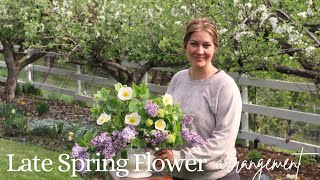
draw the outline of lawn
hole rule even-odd
[[[0,139],[0,173],[1,177],[0,179],[5,180],[17,179],[22,180],[36,180],[41,179],[60,180],[71,179],[73,180],[82,178],[78,177],[71,177],[71,170],[66,172],[60,172],[57,167],[61,166],[65,171],[66,165],[62,164],[59,160],[59,156],[62,154],[70,154],[70,152],[62,152],[52,151],[45,149],[41,147],[18,143],[18,142]],[[11,155],[12,163],[12,170],[17,170],[20,166],[24,170],[32,170],[32,172],[8,172],[9,166],[9,158],[8,154],[13,154],[14,156]],[[41,163],[44,159],[52,159],[53,165],[46,165],[45,168],[49,171],[52,167],[52,171],[46,172],[41,168]],[[37,170],[40,170],[40,172],[35,172],[34,163],[36,161],[37,163]],[[24,159],[30,159],[31,165],[32,166],[28,166],[28,160],[24,160],[23,163],[21,161]],[[36,155],[39,160],[33,160]],[[49,160],[44,163],[49,163]]]

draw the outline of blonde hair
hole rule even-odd
[[[184,48],[186,48],[188,42],[194,32],[204,31],[208,32],[211,36],[214,44],[216,48],[218,47],[219,43],[218,35],[216,26],[214,22],[210,22],[208,19],[204,18],[195,18],[189,22],[186,28],[186,30],[184,38]]]

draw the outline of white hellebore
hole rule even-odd
[[[171,95],[166,93],[163,97],[163,102],[165,106],[170,104],[171,106],[173,103],[173,99]]]
[[[102,113],[97,120],[97,124],[100,125],[101,125],[111,120],[111,115],[105,114],[107,113]]]
[[[134,112],[134,113],[129,114],[131,115],[126,115],[125,118],[125,123],[131,125],[135,125],[135,126],[139,125],[141,120],[141,116]]]
[[[156,121],[155,124],[155,128],[162,131],[165,129],[166,125],[165,121],[162,119],[160,119]]]
[[[16,110],[14,109],[12,109],[11,113],[14,114],[16,113]]]
[[[133,93],[133,91],[131,87],[121,87],[118,92],[118,98],[122,100],[123,101],[132,99]]]

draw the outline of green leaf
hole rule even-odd
[[[121,104],[118,99],[114,98],[107,100],[107,108],[109,111],[116,112],[120,107],[121,109]]]
[[[123,85],[120,83],[116,83],[118,84],[114,84],[115,90],[118,91],[119,91],[119,90]]]
[[[133,97],[136,97],[140,95],[140,87],[135,84],[133,84]]]
[[[84,147],[88,146],[87,145],[87,144],[81,137],[78,142],[79,144],[79,146]]]
[[[138,138],[133,138],[131,141],[130,145],[132,146],[130,147],[140,147],[140,139]]]
[[[123,120],[118,116],[114,116],[113,123],[112,123],[116,128],[120,130],[121,128],[122,130],[123,126],[124,118]]]
[[[145,83],[142,83],[140,87],[140,97],[143,99],[149,99],[150,95],[149,89],[148,88]]]
[[[128,158],[127,153],[127,151],[122,151],[121,154],[121,158],[123,159],[127,159]]]
[[[87,131],[85,135],[84,136],[84,142],[88,144],[90,143],[90,142],[94,137],[91,131]]]
[[[138,99],[134,98],[133,97],[130,101],[129,106],[129,112],[137,112],[139,108],[140,103]]]

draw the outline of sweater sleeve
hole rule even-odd
[[[241,116],[242,109],[242,105],[241,96],[238,88],[235,82],[233,81],[230,83],[225,83],[221,88],[219,92],[217,105],[218,103],[216,118],[216,127],[213,131],[210,138],[206,140],[204,145],[197,145],[191,148],[186,147],[179,151],[173,150],[173,154],[175,159],[179,161],[182,159],[205,159],[209,162],[225,154],[231,146],[234,147],[239,128]]]

